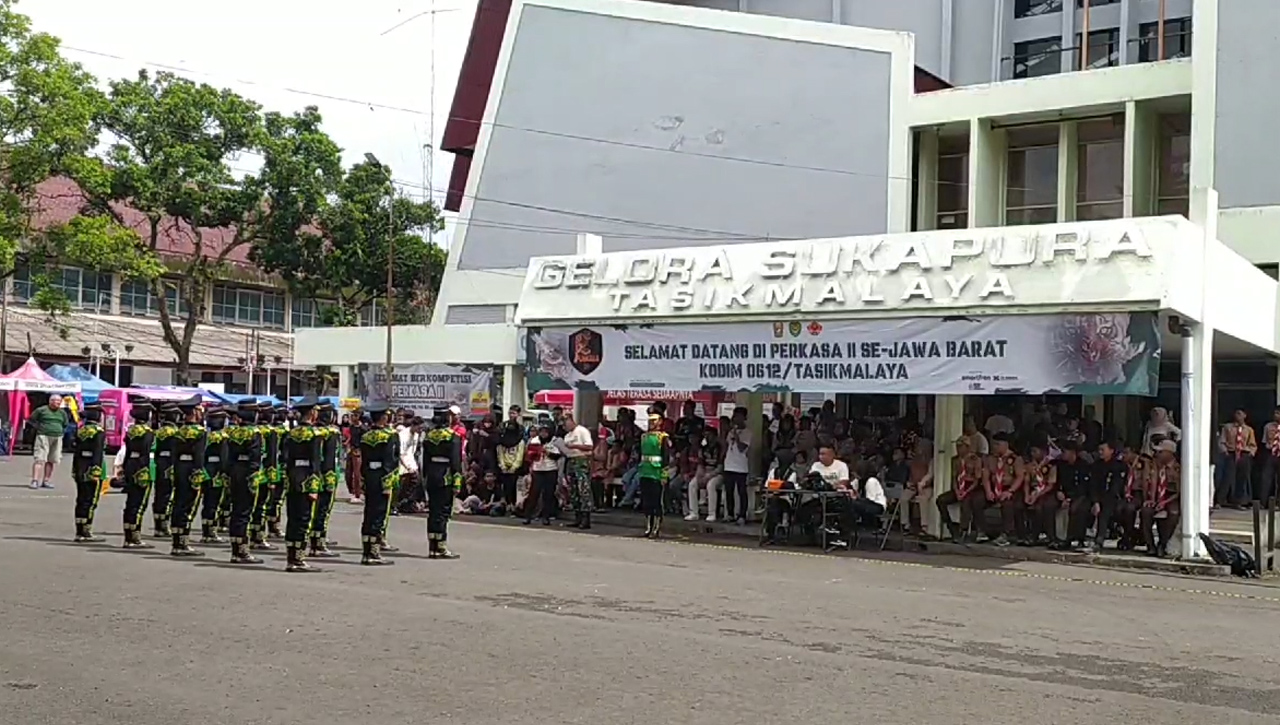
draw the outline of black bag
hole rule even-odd
[[[1206,548],[1212,560],[1217,564],[1230,567],[1232,575],[1247,578],[1258,578],[1258,568],[1254,557],[1244,548],[1233,543],[1215,540],[1206,534],[1200,533],[1199,537]]]

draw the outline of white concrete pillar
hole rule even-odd
[[[1004,191],[1006,142],[1005,131],[993,128],[990,119],[973,119],[970,126],[970,152],[968,158],[969,181],[968,192],[968,216],[970,228],[1002,226],[1004,213]]]
[[[602,238],[598,235],[583,233],[579,233],[576,239],[576,254],[579,256],[598,256],[603,253],[602,244]]]
[[[577,422],[590,430],[595,431],[603,415],[603,393],[599,391],[587,391],[579,390],[575,392],[574,405],[574,417]]]
[[[509,410],[512,405],[520,405],[522,409],[528,408],[527,391],[527,386],[524,367],[519,365],[508,365],[503,367],[503,383],[501,395],[501,401],[504,411]]]
[[[347,365],[334,366],[338,377],[337,386],[339,397],[355,397],[357,386],[357,373],[354,367]]]
[[[934,442],[933,460],[934,468],[934,497],[951,489],[951,460],[954,453],[954,441],[963,434],[964,411],[964,395],[940,395],[935,397],[934,428],[932,435]],[[922,522],[927,532],[935,536],[942,536],[940,517],[933,502],[935,498],[921,503]]]
[[[1060,122],[1058,143],[1057,222],[1069,222],[1076,220],[1076,206],[1078,179],[1079,148],[1077,122],[1068,120]]]
[[[1205,552],[1197,534],[1209,532],[1210,527],[1210,505],[1213,499],[1212,462],[1213,441],[1212,398],[1212,358],[1213,330],[1206,325],[1197,324],[1190,327],[1190,337],[1183,337],[1182,368],[1182,436],[1182,512],[1180,553],[1185,559],[1204,558]]]
[[[1155,212],[1156,172],[1158,161],[1158,117],[1149,104],[1130,101],[1126,103],[1125,118],[1124,143],[1123,214],[1126,218],[1151,215]]]

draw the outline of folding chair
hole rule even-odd
[[[898,520],[902,499],[900,495],[889,499],[884,515],[884,525],[879,546],[879,551],[884,551],[892,529],[893,522]]]

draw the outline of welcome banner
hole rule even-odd
[[[1155,313],[1105,313],[1081,315],[1010,315],[994,317],[907,318],[842,321],[793,320],[768,323],[690,324],[530,328],[527,355],[531,386],[600,390],[761,391],[874,394],[1080,394],[1155,395],[1158,385],[1160,340]]]

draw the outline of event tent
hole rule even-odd
[[[113,386],[78,365],[68,365],[56,364],[50,366],[45,372],[57,380],[65,382],[79,382],[83,402],[87,404],[97,401],[100,392]]]
[[[16,440],[20,438],[23,423],[29,417],[31,408],[28,393],[32,392],[49,393],[80,393],[81,385],[76,381],[59,381],[41,368],[34,358],[29,358],[24,364],[12,372],[0,377],[0,391],[5,391],[8,399],[9,423],[12,437]]]

